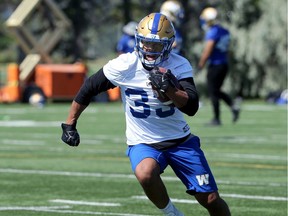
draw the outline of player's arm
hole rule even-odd
[[[214,48],[215,42],[214,40],[208,40],[205,44],[204,49],[200,58],[198,65],[198,69],[202,69],[205,65]]]
[[[171,86],[167,89],[166,94],[173,102],[173,103],[179,110],[188,115],[191,116],[195,115],[198,110],[199,106],[199,99],[195,84],[193,78],[191,77],[192,78],[187,78],[180,80],[179,79],[179,83],[182,88],[173,87]]]
[[[74,124],[77,120],[85,108],[89,105],[92,98],[92,97],[97,95],[102,92],[107,91],[107,90],[115,87],[106,77],[103,72],[103,69],[100,69],[99,71],[88,78],[81,87],[73,101],[71,107],[68,117],[66,121],[67,124]]]
[[[192,117],[197,112],[199,104],[199,100],[198,95],[194,81],[192,77],[179,80],[173,75],[170,69],[161,68],[159,67],[154,67],[149,73],[149,78],[152,89],[156,89],[159,93],[159,98],[164,93],[173,103],[177,108],[186,114]]]
[[[74,146],[79,145],[80,141],[80,137],[77,131],[76,127],[77,121],[81,114],[90,103],[92,97],[102,92],[115,87],[105,76],[101,68],[99,71],[88,78],[81,87],[73,101],[70,108],[68,116],[65,123],[61,125],[63,132],[62,136],[62,140],[69,145]]]

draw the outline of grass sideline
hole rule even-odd
[[[0,104],[0,216],[18,216],[35,215],[39,216],[64,215],[100,215],[129,216],[160,215],[158,210],[147,200],[131,171],[129,161],[125,154],[125,128],[124,115],[121,103],[92,104],[86,109],[78,123],[78,128],[81,138],[81,145],[76,148],[69,147],[60,141],[61,132],[60,127],[61,122],[65,120],[70,103],[47,104],[42,110],[26,104]],[[233,216],[287,216],[287,107],[269,104],[259,101],[244,101],[240,119],[237,124],[232,124],[231,115],[227,108],[222,104],[222,116],[223,126],[215,128],[203,126],[210,119],[211,115],[210,104],[205,102],[194,118],[187,117],[193,133],[200,136],[203,148],[219,186],[219,191],[230,206]],[[186,194],[184,187],[175,176],[172,170],[168,168],[163,177],[170,195],[175,203],[187,216],[194,215],[200,216],[209,214],[195,202],[194,198]]]

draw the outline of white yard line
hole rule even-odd
[[[174,203],[178,203],[193,204],[198,204],[198,201],[191,199],[192,200],[184,199],[179,199],[171,198],[171,201]],[[130,198],[134,199],[143,200],[147,200],[149,199],[145,196],[133,196]]]
[[[221,194],[222,197],[238,198],[245,199],[262,200],[279,201],[287,201],[288,199],[287,197],[282,197],[266,196],[258,196],[252,195],[254,196],[250,195],[236,194]]]
[[[245,105],[243,106],[243,110],[254,111],[269,111],[278,110],[276,109],[281,110],[285,110],[287,106],[286,105],[280,106],[275,105],[274,107],[274,105],[272,106],[268,104],[258,105],[254,104],[256,105]]]
[[[86,177],[107,178],[120,178],[131,179],[135,179],[135,176],[132,174],[117,174],[97,173],[77,172],[59,171],[39,170],[26,170],[16,169],[4,168],[0,168],[0,173],[5,173],[26,174],[46,175],[67,176],[71,176]],[[271,182],[269,183],[249,182],[243,181],[237,181],[239,182],[233,181],[217,180],[217,182],[221,184],[232,185],[239,185],[260,186],[281,187],[287,187],[287,185],[286,184],[276,183]],[[162,176],[163,180],[168,181],[180,181],[177,177],[169,176]]]
[[[10,206],[8,207],[0,207],[0,211],[26,211],[45,212],[62,213],[77,214],[96,215],[104,215],[123,216],[147,216],[149,215],[133,214],[121,213],[103,212],[82,211],[70,210],[62,210],[62,208],[67,208],[66,206],[62,206],[58,207],[54,206],[38,206],[40,207],[34,206],[26,207],[14,206]]]
[[[41,210],[47,210],[64,209],[69,209],[72,207],[68,206],[0,206],[0,211],[18,210],[29,210],[27,211],[32,210],[30,211],[36,210],[40,211]]]
[[[55,200],[50,200],[50,202],[59,203],[69,204],[76,205],[80,205],[97,206],[105,206],[112,207],[121,206],[121,204],[119,203],[115,203],[99,202],[93,202],[81,201],[69,200],[57,199],[53,199]]]
[[[0,127],[60,127],[61,122],[53,121],[41,121],[23,120],[17,120],[1,121],[0,119]]]
[[[9,139],[2,139],[0,142],[1,144],[10,145],[20,145],[35,146],[44,145],[45,143],[44,141],[40,140],[25,140],[21,139],[23,140]]]
[[[30,174],[47,175],[66,176],[75,176],[84,177],[82,176],[91,177],[97,177],[104,178],[102,177],[115,178],[131,178],[135,179],[135,176],[131,174],[132,175],[120,174],[114,174],[96,173],[92,173],[78,172],[60,171],[39,170],[29,170],[11,169],[4,169],[0,168],[0,173],[9,173],[26,174]]]
[[[265,196],[254,196],[250,195],[236,194],[224,194],[220,193],[221,197],[237,198],[244,199],[262,200],[277,201],[287,201],[288,199],[287,197],[283,197]],[[171,198],[171,201],[177,203],[181,203],[192,204],[199,203],[195,200],[185,199],[175,199]],[[137,199],[142,199],[147,200],[149,199],[145,196],[133,196],[130,198]]]
[[[262,159],[268,160],[285,161],[287,161],[287,157],[283,156],[273,155],[266,155],[250,154],[246,154],[228,153],[220,153],[222,154],[216,153],[206,153],[209,157],[213,157],[230,158],[248,159],[259,160],[264,160]]]

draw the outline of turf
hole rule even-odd
[[[120,103],[93,103],[85,111],[78,122],[78,127],[81,137],[81,145],[76,148],[69,147],[60,141],[61,133],[60,124],[65,120],[70,103],[51,103],[41,109],[25,104],[0,104],[0,216],[20,216],[35,215],[39,216],[64,215],[113,215],[117,216],[146,215],[160,215],[158,210],[147,200],[131,171],[129,161],[125,154],[126,147],[124,114]],[[229,205],[233,216],[287,216],[287,107],[268,104],[261,101],[244,101],[240,119],[235,125],[231,121],[231,115],[228,109],[222,104],[222,119],[223,125],[219,127],[206,127],[205,123],[211,119],[211,112],[209,103],[205,103],[194,117],[187,117],[193,133],[200,136],[202,145],[219,187],[220,193]],[[184,186],[175,176],[169,167],[163,175],[163,179],[167,186],[168,191],[176,206],[188,216],[196,216],[208,215],[206,211],[196,203],[194,198],[186,194]]]

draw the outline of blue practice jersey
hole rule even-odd
[[[117,44],[117,48],[116,46],[117,52],[122,53],[132,52],[134,51],[135,43],[135,37],[134,35],[132,36],[125,34],[123,34]]]
[[[127,145],[134,145],[144,143],[149,144],[161,142],[167,140],[182,138],[190,134],[190,129],[186,121],[182,112],[174,106],[165,105],[157,99],[154,94],[148,78],[148,71],[144,69],[141,62],[137,56],[136,52],[119,55],[116,59],[111,60],[103,67],[103,71],[108,80],[116,86],[120,86],[122,100],[125,112],[126,124],[126,129]],[[158,66],[170,69],[177,79],[182,79],[192,77],[192,67],[186,59],[177,54],[171,53],[169,59]]]
[[[182,46],[183,42],[183,38],[181,32],[175,28],[175,42],[173,42],[177,45],[174,47],[173,46],[172,52],[176,53],[177,54],[181,54]]]
[[[208,29],[206,33],[205,38],[206,41],[211,40],[215,41],[215,46],[208,60],[210,65],[211,64],[213,65],[226,64],[228,61],[228,52],[230,40],[230,34],[228,30],[219,25],[213,25]]]

